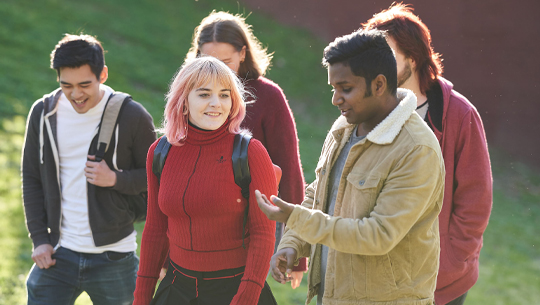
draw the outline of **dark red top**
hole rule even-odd
[[[275,224],[262,213],[254,199],[250,205],[247,225],[246,250],[242,246],[242,235],[243,217],[247,202],[242,196],[240,187],[235,184],[231,160],[234,137],[227,129],[228,123],[214,131],[201,131],[189,125],[187,140],[183,146],[172,146],[163,170],[159,188],[156,176],[152,172],[153,154],[157,141],[150,147],[147,160],[148,186],[148,214],[142,238],[140,267],[138,273],[134,304],[148,304],[152,298],[160,270],[169,250],[171,260],[184,268],[197,271],[214,271],[245,266],[245,272],[237,294],[231,304],[256,304],[267,275],[275,241]],[[257,189],[268,196],[277,193],[276,179],[270,158],[262,144],[254,139],[249,143],[248,158],[252,180],[250,186],[250,198],[255,198],[254,191]]]
[[[440,251],[440,263],[435,294],[436,304],[446,304],[468,291],[477,281],[479,274],[479,260],[483,233],[487,227],[492,207],[492,176],[488,149],[482,121],[475,107],[463,96],[454,90],[452,83],[440,76],[438,82],[442,92],[442,100],[439,105],[428,99],[429,103],[427,120],[440,143],[446,170],[444,199],[442,209],[439,215]]]
[[[264,77],[260,76],[257,80],[249,80],[246,84],[246,89],[250,91],[255,97],[255,102],[247,105],[247,114],[242,124],[242,127],[251,131],[255,139],[259,140],[267,150],[273,163],[279,166],[283,172],[279,188],[279,197],[290,203],[297,204],[301,204],[303,200],[305,191],[305,184],[301,164],[298,146],[298,139],[293,115],[288,103],[282,90],[278,85]],[[294,269],[296,271],[307,271],[307,259],[303,258]]]

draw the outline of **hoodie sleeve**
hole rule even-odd
[[[22,180],[23,202],[27,228],[34,245],[34,248],[40,245],[51,243],[49,237],[47,222],[47,216],[44,203],[44,198],[43,185],[41,180],[40,161],[40,152],[41,148],[40,137],[40,123],[44,105],[42,101],[38,101],[32,107],[28,116],[24,141],[24,145],[22,151],[21,172]]]
[[[489,155],[483,125],[479,115],[473,107],[465,114],[461,122],[461,129],[456,144],[454,166],[453,197],[452,212],[449,223],[449,232],[454,253],[460,261],[465,261],[477,252],[482,243],[482,236],[487,226],[492,207],[492,176]]]

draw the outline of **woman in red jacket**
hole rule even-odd
[[[148,211],[146,225],[142,236],[141,257],[136,287],[134,304],[254,304],[276,304],[269,287],[265,282],[270,258],[273,253],[275,224],[267,219],[256,205],[251,207],[247,219],[247,231],[244,241],[243,220],[246,205],[252,205],[242,196],[240,187],[235,184],[231,158],[235,134],[241,132],[240,125],[245,115],[244,91],[243,86],[235,74],[220,61],[209,56],[186,61],[170,86],[164,118],[163,131],[172,145],[168,155],[159,180],[152,172],[153,156],[157,141],[150,148],[147,160],[148,192]],[[277,193],[277,185],[272,163],[263,145],[253,138],[248,147],[248,160],[251,174],[250,197],[254,198],[254,190],[258,189],[269,195]],[[170,257],[170,264],[166,275],[151,302],[162,264],[168,253]]]
[[[223,12],[213,12],[203,20],[195,30],[191,48],[186,58],[194,58],[201,54],[213,56],[223,61],[244,80],[246,89],[252,93],[253,97],[248,98],[246,119],[242,122],[242,127],[251,131],[255,139],[259,140],[266,148],[273,162],[281,168],[283,172],[279,189],[280,197],[286,201],[296,204],[302,204],[305,188],[298,147],[298,139],[293,115],[283,92],[279,86],[264,76],[271,62],[272,57],[253,34],[250,26],[246,24],[243,17]],[[305,258],[300,260],[299,265],[294,268],[291,285],[295,288],[299,285],[303,274],[307,269],[307,263]],[[277,244],[281,236],[281,224],[278,224],[277,237]]]

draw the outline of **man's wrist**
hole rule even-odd
[[[116,185],[117,181],[117,175],[116,171],[110,171],[112,172],[111,176],[112,174],[111,179],[112,185],[110,185],[110,187],[114,187]]]

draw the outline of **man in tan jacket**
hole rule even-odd
[[[394,54],[386,41],[384,32],[376,30],[365,31],[361,30],[337,39],[324,50],[323,62],[328,69],[328,79],[334,93],[332,102],[341,112],[326,138],[316,170],[316,180],[307,188],[305,198],[301,206],[289,204],[276,197],[270,197],[275,206],[261,192],[255,192],[259,206],[270,219],[286,223],[287,230],[271,262],[271,275],[280,283],[288,282],[293,265],[302,257],[310,257],[309,289],[306,304],[317,294],[317,304],[433,304],[439,258],[438,216],[442,205],[444,186],[444,164],[436,137],[416,113],[416,97],[411,91],[397,88],[397,74]]]

